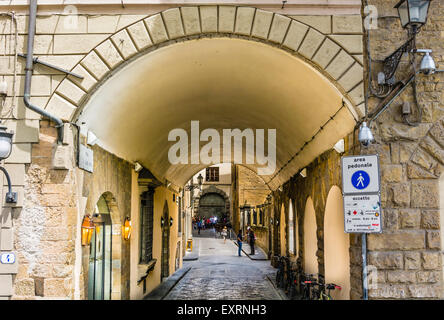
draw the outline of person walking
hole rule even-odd
[[[228,231],[226,226],[225,225],[221,233],[224,239],[224,244],[226,243],[226,239]]]
[[[242,248],[242,244],[243,238],[241,230],[240,229],[237,236],[238,252],[238,256],[241,256]]]
[[[250,228],[249,231],[249,237],[250,251],[250,255],[254,255],[255,253],[254,245],[255,243],[255,235],[252,228]]]
[[[198,232],[198,234],[199,236],[201,231],[202,225],[201,221],[198,221],[197,224]]]

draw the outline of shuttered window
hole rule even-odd
[[[206,168],[206,181],[209,182],[218,182],[219,180],[219,167],[208,167],[210,168]]]
[[[141,197],[141,220],[141,242],[140,249],[141,247],[140,256],[140,263],[147,263],[151,261],[153,257],[153,201],[154,190],[149,188],[149,191],[143,193]]]

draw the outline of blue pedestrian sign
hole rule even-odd
[[[378,155],[363,155],[361,156],[350,156],[342,158],[343,194],[358,194],[367,193],[365,194],[379,193],[380,189],[379,166]]]
[[[366,188],[369,184],[370,182],[370,178],[367,172],[365,171],[359,170],[361,171],[356,171],[352,176],[351,181],[353,185],[356,189],[362,190]]]

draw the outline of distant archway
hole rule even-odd
[[[288,222],[289,220],[288,233],[288,238],[289,246],[288,244],[289,252],[290,254],[294,255],[295,253],[295,227],[294,229],[295,223],[295,217],[292,200],[290,198],[289,203],[289,217]]]
[[[350,244],[349,235],[344,231],[343,203],[341,190],[337,186],[333,186],[328,195],[325,209],[324,224],[324,252],[325,274],[325,279],[326,283],[334,283],[341,286],[342,290],[335,290],[331,292],[334,300],[346,300],[350,299],[350,257],[349,250]]]
[[[304,215],[304,227],[303,231],[304,235],[304,243],[303,260],[304,272],[311,274],[318,274],[318,265],[317,252],[318,248],[317,241],[317,230],[316,215],[312,199],[308,198],[306,203]]]

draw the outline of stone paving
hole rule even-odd
[[[277,300],[281,298],[267,278],[266,274],[273,274],[277,271],[270,265],[270,261],[256,261],[249,259],[243,252],[241,258],[237,254],[238,248],[233,242],[227,239],[226,243],[221,239],[215,238],[213,231],[207,230],[198,237],[194,237],[194,241],[199,241],[199,259],[196,261],[184,261],[183,267],[191,266],[192,268],[176,286],[171,291],[165,298],[167,300],[217,300],[221,299],[234,300],[244,299],[245,300]]]

